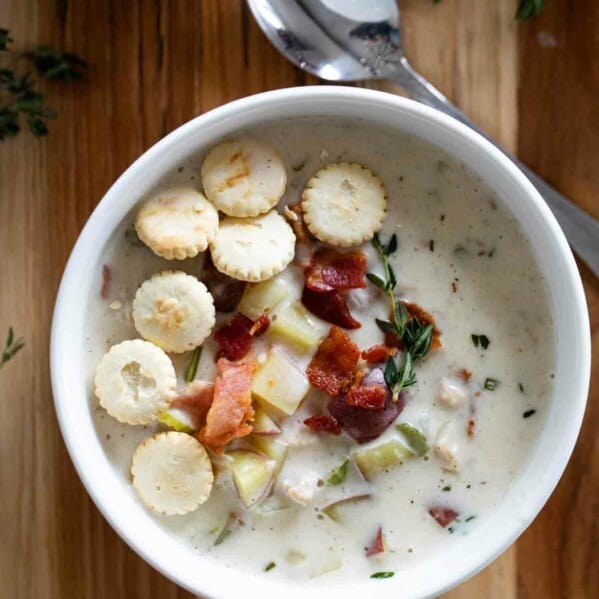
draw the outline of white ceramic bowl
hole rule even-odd
[[[96,279],[104,246],[117,226],[138,199],[183,160],[242,127],[265,121],[304,115],[331,115],[365,119],[413,133],[457,156],[486,181],[519,222],[529,238],[549,287],[558,340],[555,385],[547,421],[529,464],[513,484],[498,507],[467,536],[437,556],[387,581],[367,580],[310,587],[310,598],[345,599],[376,595],[379,599],[434,596],[467,579],[497,557],[522,533],[543,506],[556,485],[571,455],[582,421],[588,389],[590,365],[590,337],[586,303],[575,261],[559,226],[534,187],[506,157],[476,133],[439,112],[403,98],[379,92],[343,87],[301,87],[265,93],[238,100],[202,115],[177,129],[146,152],[118,179],[99,204],[82,231],[65,270],[55,307],[51,344],[51,375],[57,414],[68,450],[87,491],[118,534],[144,559],[175,582],[193,592],[207,597],[234,598],[247,595],[270,599],[305,597],[308,588],[229,569],[213,562],[170,536],[128,492],[125,481],[113,470],[104,453],[93,424],[84,377],[84,336],[87,298]]]

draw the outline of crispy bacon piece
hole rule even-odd
[[[428,512],[437,522],[441,527],[445,528],[455,520],[459,514],[453,510],[449,508],[440,506],[434,506],[429,508]]]
[[[102,268],[102,284],[100,294],[102,299],[107,299],[109,294],[112,275],[109,265],[104,264]]]
[[[347,305],[345,296],[340,291],[333,291],[320,293],[313,291],[307,287],[304,287],[301,300],[304,306],[311,312],[320,318],[332,324],[348,329],[355,329],[361,327],[361,323],[353,318]]]
[[[433,325],[431,344],[431,350],[438,350],[442,347],[441,336],[441,332],[437,327],[433,316],[418,305],[413,303],[405,302],[406,309],[411,316],[417,318],[420,322]]]
[[[369,363],[380,363],[384,362],[391,356],[396,354],[397,352],[396,348],[388,346],[384,344],[378,344],[371,347],[363,351],[361,355],[362,359]]]
[[[189,414],[198,429],[205,423],[206,417],[212,403],[214,390],[214,383],[201,380],[195,380],[185,386],[183,390],[179,393],[172,403],[171,407],[183,410]]]
[[[216,311],[227,313],[233,312],[239,303],[245,289],[246,283],[232,278],[217,270],[212,261],[209,254],[207,252],[201,275],[201,279],[206,285],[213,297]]]
[[[249,333],[253,326],[253,322],[248,318],[241,314],[236,314],[231,320],[226,323],[215,333],[213,338],[220,348],[217,354],[217,359],[223,357],[229,360],[238,360],[244,357],[250,350],[252,346],[252,335]]]
[[[305,425],[315,432],[324,432],[335,436],[339,436],[342,430],[335,418],[326,414],[312,416],[303,421]]]
[[[249,335],[252,337],[256,337],[260,336],[265,333],[271,324],[271,320],[268,314],[264,313],[255,321],[249,330]]]
[[[469,382],[472,376],[472,372],[464,368],[458,370],[457,375],[460,378],[466,383]]]
[[[382,527],[379,526],[376,534],[372,542],[368,548],[366,548],[366,556],[368,557],[382,553],[386,551]]]
[[[257,366],[255,361],[249,360],[238,362],[232,362],[221,357],[217,363],[220,374],[215,381],[213,398],[212,403],[206,417],[206,423],[197,436],[200,441],[217,453],[222,453],[222,448],[232,440],[249,434],[253,429],[252,423],[254,416],[251,398],[251,386],[252,378]]]
[[[384,406],[379,410],[368,410],[348,405],[346,398],[343,394],[330,400],[327,407],[332,416],[337,420],[344,431],[360,444],[376,439],[395,421],[403,409],[404,405],[404,397],[401,393],[397,401],[392,400],[391,392],[387,390]],[[376,368],[368,373],[360,382],[361,387],[381,386],[385,385],[383,370]]]
[[[327,393],[333,397],[337,396],[350,381],[359,359],[360,355],[359,349],[340,328],[332,326],[327,337],[322,341],[316,353],[307,367],[306,372],[311,385]]]
[[[358,251],[345,253],[341,253],[331,249],[322,249],[314,253],[308,266],[305,270],[305,284],[310,290],[321,293],[337,290],[346,290],[365,287],[365,274],[367,262],[365,254]]]
[[[350,389],[346,395],[346,403],[351,406],[369,410],[379,410],[383,408],[385,404],[385,400],[387,392],[387,388],[380,385],[376,385],[371,387],[358,387]]]

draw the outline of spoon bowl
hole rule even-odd
[[[400,24],[400,15],[395,0],[260,0],[247,0],[251,12],[266,35],[277,49],[296,66],[322,79],[339,82],[351,82],[376,79],[389,79],[401,85],[412,98],[447,114],[467,125],[492,143],[513,161],[522,170],[537,189],[552,210],[572,247],[595,275],[599,277],[599,222],[579,208],[530,169],[489,137],[411,66],[403,51]]]

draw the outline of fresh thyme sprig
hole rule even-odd
[[[48,134],[47,120],[55,118],[56,114],[45,105],[43,93],[34,88],[35,84],[28,72],[20,74],[12,68],[0,68],[0,137],[0,141],[17,135],[21,129],[20,116],[25,117],[30,130],[37,138]],[[67,83],[84,78],[86,63],[74,54],[61,52],[49,46],[40,46],[19,56],[9,53],[8,47],[12,40],[7,29],[0,29],[0,51],[14,56],[14,63],[23,58],[31,63],[40,77],[50,80],[57,80]]]
[[[9,327],[7,336],[4,348],[2,352],[2,357],[0,363],[0,368],[11,359],[16,355],[16,353],[24,347],[24,341],[20,338],[15,340],[13,328]]]
[[[433,325],[424,323],[414,316],[410,318],[408,310],[404,302],[396,298],[395,291],[397,280],[394,272],[389,262],[389,256],[398,249],[397,237],[394,233],[386,245],[381,242],[380,237],[376,233],[371,244],[377,251],[383,264],[384,274],[384,279],[372,273],[366,275],[369,280],[388,295],[391,305],[391,321],[375,319],[377,326],[385,333],[389,333],[398,337],[403,342],[404,357],[400,367],[391,356],[388,360],[384,372],[386,382],[392,392],[392,401],[397,401],[401,389],[416,384],[416,375],[414,369],[414,362],[428,354],[432,339]]]

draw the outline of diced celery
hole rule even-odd
[[[195,431],[195,426],[193,420],[188,413],[180,409],[171,407],[161,414],[158,419],[161,423],[176,431],[190,434]]]
[[[252,320],[255,320],[266,311],[271,311],[290,294],[287,283],[279,277],[275,277],[256,284],[249,284],[246,288],[237,310]]]
[[[353,458],[358,468],[363,476],[366,480],[371,480],[376,473],[386,470],[396,465],[402,464],[405,459],[413,456],[413,452],[396,438],[369,448],[358,450],[353,453]]]
[[[309,390],[310,386],[305,374],[296,367],[283,352],[273,347],[269,352],[266,361],[260,366],[253,379],[252,386],[252,392],[257,401],[263,404],[265,408],[274,408],[288,415],[293,414]]]
[[[274,480],[276,465],[276,461],[256,452],[244,450],[234,450],[227,453],[230,460],[229,466],[237,492],[243,504],[246,508],[250,508],[266,496]]]
[[[318,345],[326,332],[317,322],[300,302],[294,302],[278,313],[272,321],[268,330],[270,335],[280,340],[291,344],[301,350],[307,351],[315,349]]]

